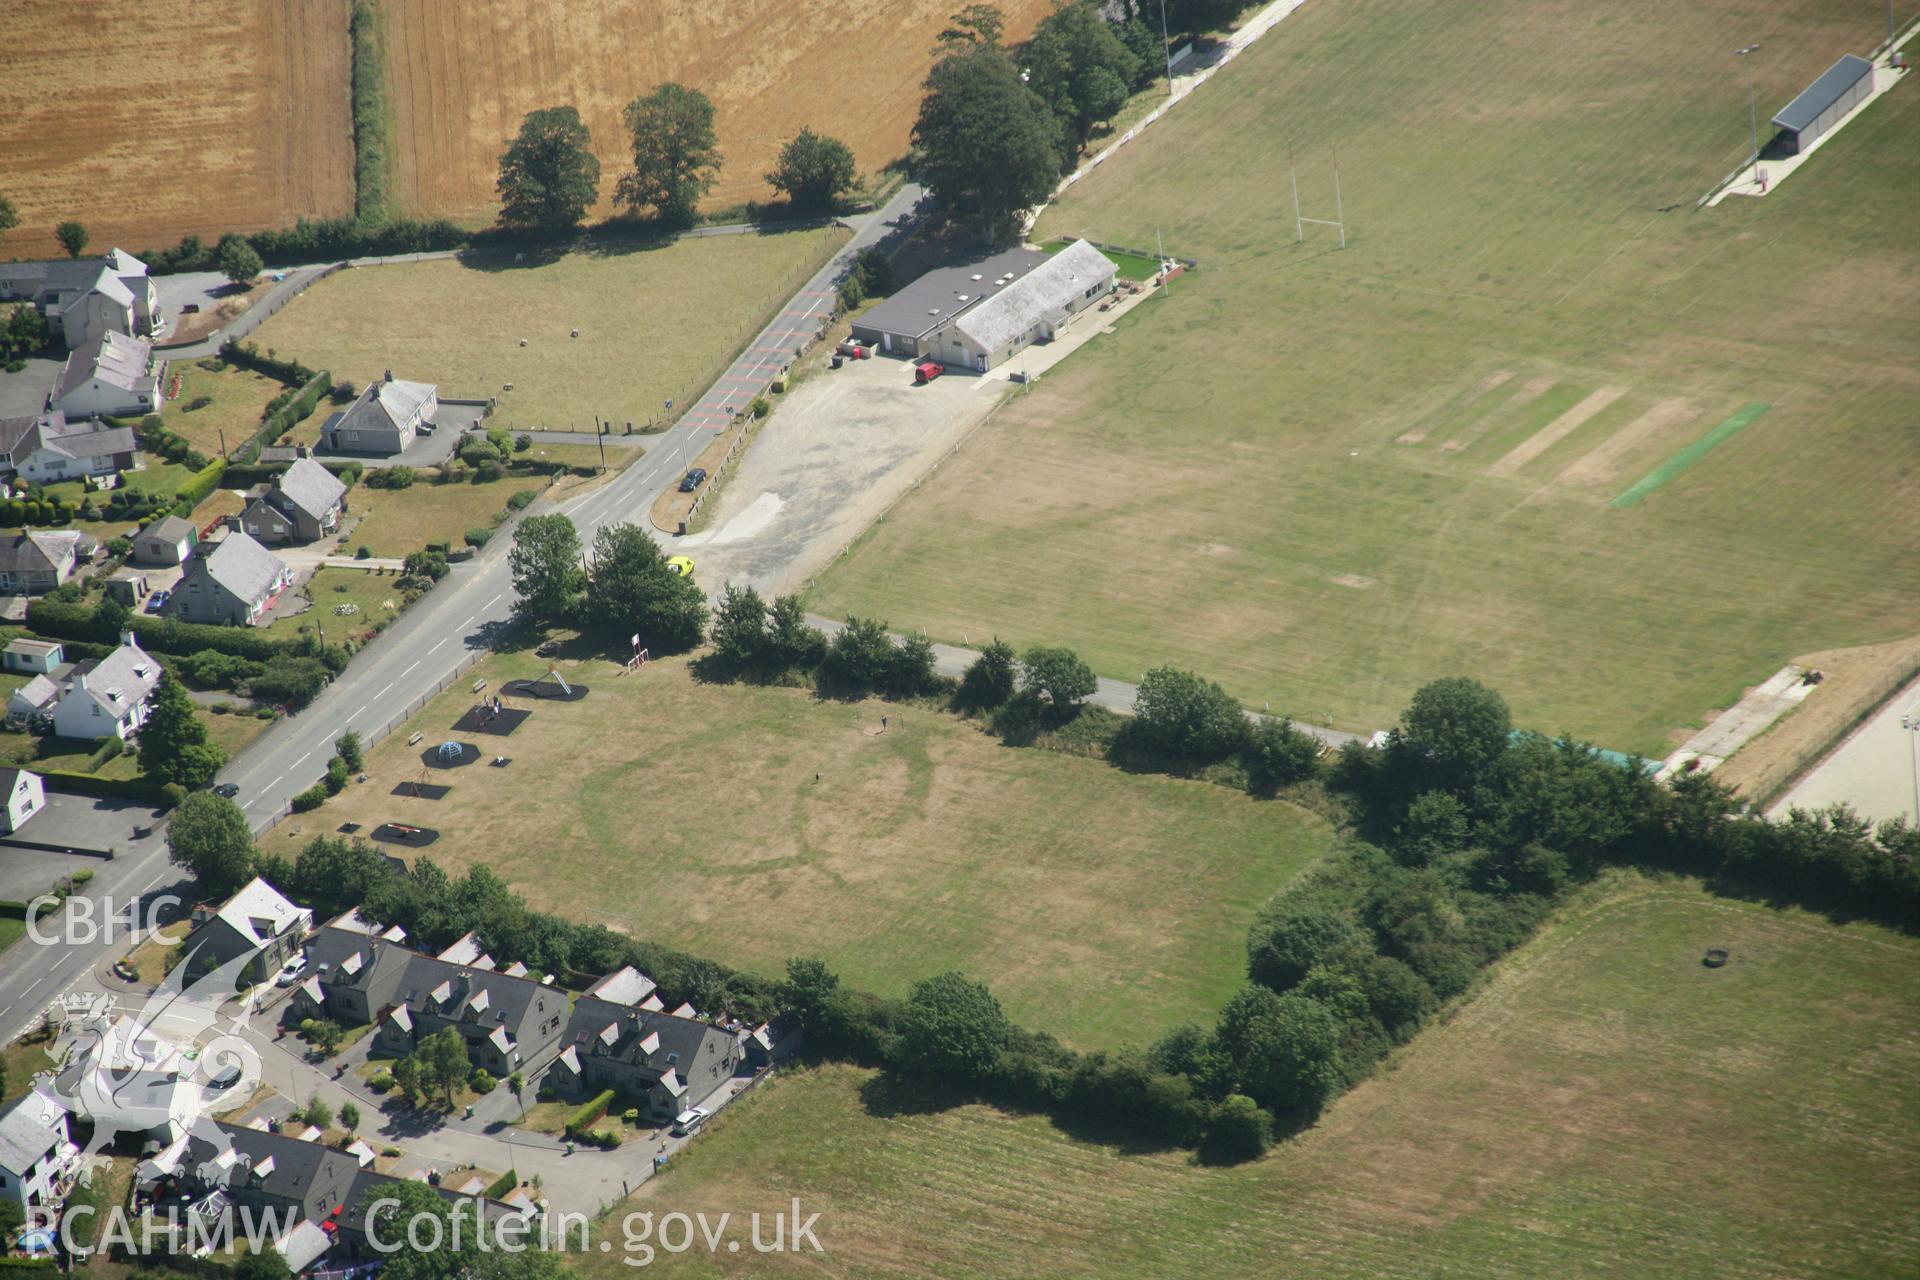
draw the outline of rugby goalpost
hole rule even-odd
[[[1333,180],[1336,208],[1336,218],[1330,220],[1303,216],[1298,185],[1293,146],[1289,141],[1289,173],[1296,224],[1296,243],[1304,243],[1304,226],[1310,224],[1336,227],[1339,234],[1339,249],[1345,249],[1346,243],[1343,209],[1338,167],[1337,148],[1333,148]]]

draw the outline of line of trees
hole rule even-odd
[[[684,227],[694,222],[700,200],[716,182],[724,160],[718,147],[713,102],[701,91],[669,81],[626,105],[622,119],[630,138],[632,168],[618,178],[613,191],[616,203],[665,227]],[[601,166],[593,151],[590,131],[573,106],[559,106],[530,112],[501,157],[497,188],[502,204],[500,227],[516,233],[558,238],[576,233],[599,196]],[[783,147],[765,181],[785,196],[791,209],[803,213],[826,213],[859,184],[854,155],[842,141],[804,128]]]

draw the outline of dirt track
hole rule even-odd
[[[212,4],[199,0],[8,0],[0,13],[0,186],[19,208],[21,224],[0,243],[0,255],[22,257],[58,254],[52,228],[70,217],[88,226],[93,253],[118,245],[134,252],[171,245],[190,232],[207,236],[288,225],[298,217],[351,213],[353,198],[347,0],[283,0],[260,4]]]
[[[626,103],[670,79],[701,90],[714,100],[724,166],[710,205],[770,198],[762,178],[784,142],[805,126],[838,137],[853,147],[862,172],[875,170],[904,153],[935,39],[959,0],[908,0],[864,11],[819,0],[732,0],[694,5],[683,0],[469,0],[455,23],[438,0],[388,0],[386,26],[396,141],[395,195],[404,212],[467,218],[492,216],[500,153],[529,109],[574,104],[589,125],[602,166],[603,196],[631,162],[619,114]],[[1000,0],[1009,21],[1008,39],[1022,39],[1052,6],[1051,0]]]

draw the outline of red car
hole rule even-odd
[[[940,376],[944,371],[944,366],[937,362],[931,361],[920,361],[915,364],[915,384],[925,384]]]

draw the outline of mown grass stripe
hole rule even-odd
[[[1748,404],[1700,438],[1657,467],[1611,502],[1612,508],[1629,509],[1674,478],[1688,469],[1719,445],[1755,421],[1772,407],[1768,404],[1756,402]]]

